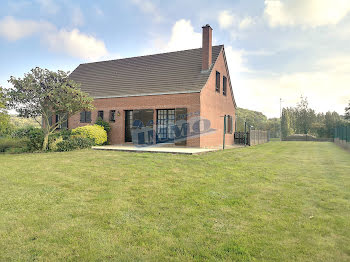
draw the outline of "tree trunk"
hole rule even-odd
[[[49,134],[48,133],[44,133],[44,138],[42,150],[45,151],[46,151],[48,146]]]

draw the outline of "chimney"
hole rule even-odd
[[[202,71],[210,70],[209,69],[212,63],[212,29],[208,23],[207,25],[206,25],[202,27],[203,31],[202,36]]]

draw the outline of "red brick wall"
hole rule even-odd
[[[111,124],[110,140],[111,144],[123,144],[125,140],[125,110],[150,109],[154,109],[154,123],[156,123],[156,109],[187,108],[187,113],[191,116],[187,119],[191,124],[193,119],[198,119],[196,114],[200,113],[200,117],[210,120],[211,128],[215,128],[215,132],[209,135],[205,134],[200,137],[188,138],[187,142],[187,146],[196,147],[215,147],[222,146],[223,140],[224,114],[233,116],[233,132],[235,121],[235,108],[232,99],[227,71],[225,65],[223,53],[220,54],[207,83],[200,93],[179,94],[116,98],[96,99],[94,102],[95,109],[92,113],[92,120],[91,124],[95,123],[97,116],[97,111],[104,110],[104,120],[109,122],[109,110],[116,110],[116,121]],[[69,118],[69,128],[72,129],[81,126],[87,125],[87,123],[80,123],[80,113]],[[227,76],[227,96],[222,95],[222,80],[223,76]],[[216,71],[220,71],[220,93],[215,91],[216,75]],[[233,133],[225,135],[226,145],[232,145],[234,141]],[[156,124],[153,129],[156,130]],[[193,131],[190,128],[189,132]]]
[[[235,117],[235,109],[230,89],[229,80],[230,82],[226,68],[223,53],[221,52],[214,67],[205,87],[202,89],[200,98],[201,108],[201,117],[205,118],[209,120],[211,124],[211,128],[217,129],[215,133],[209,135],[205,135],[201,136],[200,145],[202,147],[213,147],[222,146],[223,142],[223,138],[224,118],[221,116],[227,115],[231,115],[233,118],[233,134],[226,134],[225,139],[225,145],[231,145],[234,143]],[[216,83],[216,71],[220,72],[220,93],[215,91]],[[227,94],[225,97],[223,94],[223,76],[227,76]]]
[[[123,144],[125,140],[125,110],[148,109],[154,109],[154,123],[156,123],[156,109],[187,108],[187,114],[200,113],[200,93],[190,93],[188,94],[180,94],[166,95],[148,96],[117,98],[96,99],[94,102],[95,109],[92,113],[92,120],[91,124],[95,123],[97,116],[97,111],[102,110],[104,111],[104,120],[109,122],[109,110],[116,110],[116,120],[114,123],[110,122],[111,127],[110,138],[111,144]],[[69,118],[69,130],[77,127],[86,125],[91,123],[80,123],[80,114],[77,114]],[[200,139],[198,138],[187,139],[187,146],[196,147],[200,147]],[[118,117],[118,110],[120,114]],[[154,129],[156,128],[154,124]]]

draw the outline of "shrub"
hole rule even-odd
[[[0,152],[5,152],[20,153],[28,151],[27,144],[27,139],[21,138],[13,138],[7,137],[9,138],[1,138],[0,141]]]
[[[57,144],[63,141],[63,137],[61,136],[57,137],[53,137],[51,138],[50,136],[49,141],[49,150],[53,151],[57,151],[58,149],[58,148]]]
[[[58,150],[57,149],[56,147],[58,142],[69,139],[71,136],[71,130],[63,129],[58,131],[57,131],[50,135],[49,137],[49,141],[48,146],[49,150],[54,151]]]
[[[57,147],[56,151],[62,152],[65,151],[71,151],[77,149],[82,149],[91,147],[94,143],[90,138],[81,137],[77,136],[75,137],[73,136],[69,138],[70,139],[59,141],[56,145]]]
[[[111,130],[110,124],[102,119],[100,116],[95,123],[97,125],[102,126],[107,133]]]
[[[12,133],[12,137],[15,138],[26,138],[28,139],[27,144],[28,150],[31,151],[37,151],[42,149],[43,139],[44,141],[44,135],[42,129],[33,127],[24,127],[26,128],[21,128],[16,130]]]
[[[79,127],[75,129],[72,130],[72,134],[75,135],[79,135],[83,137],[92,139],[95,145],[100,145],[104,144],[107,140],[107,133],[102,126],[96,125],[86,125],[88,126]]]

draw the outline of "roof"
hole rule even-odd
[[[200,92],[206,83],[211,70],[202,73],[202,48],[188,50],[136,57],[121,59],[100,62],[80,64],[71,74],[70,78],[81,84],[82,91],[86,92],[91,96],[95,98],[120,97],[133,96],[186,93]],[[224,45],[213,46],[212,53],[212,61],[215,63]]]

